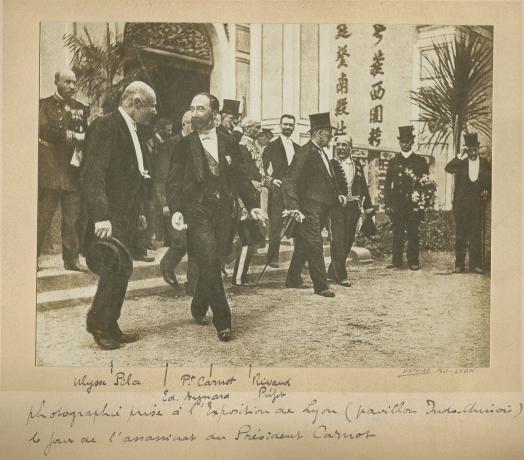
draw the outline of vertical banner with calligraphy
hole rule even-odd
[[[350,82],[349,77],[348,64],[351,56],[349,52],[351,34],[347,24],[337,24],[335,31],[335,63],[334,108],[333,113],[334,119],[333,121],[337,129],[334,135],[347,135],[348,131],[350,114],[349,87]]]
[[[372,27],[372,36],[373,40],[372,49],[372,59],[369,70],[372,79],[369,93],[370,99],[369,119],[370,127],[368,140],[368,144],[372,147],[378,148],[382,142],[382,125],[384,121],[385,111],[383,103],[383,99],[386,93],[384,65],[386,58],[383,50],[382,41],[384,37],[384,33],[387,29],[385,25],[381,24],[374,24]],[[378,188],[378,204],[383,205],[383,193],[387,164],[386,158],[379,151],[378,156],[378,171],[375,170]]]

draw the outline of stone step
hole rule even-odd
[[[98,277],[91,273],[65,272],[64,270],[49,269],[38,272],[40,282],[37,297],[37,310],[42,311],[73,306],[90,302],[96,291]],[[155,251],[156,258],[154,263],[135,262],[135,268],[127,288],[126,298],[132,298],[137,296],[157,294],[169,291],[173,292],[173,288],[165,283],[160,275],[159,262],[166,248],[162,248]],[[268,268],[271,273],[280,272],[284,275],[287,271],[293,250],[292,244],[283,244],[280,253],[280,261],[281,265],[279,269]],[[252,259],[250,272],[255,278],[261,272],[266,262],[267,248],[259,249]],[[181,287],[186,280],[185,274],[188,260],[184,258],[175,270]],[[364,264],[371,260],[366,258],[366,250],[362,248],[355,248],[350,257],[352,263],[359,262],[359,253]],[[326,265],[330,262],[330,252],[328,244],[324,244],[324,253]],[[231,279],[234,262],[227,266],[228,277],[227,284]]]

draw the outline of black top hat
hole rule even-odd
[[[401,126],[398,128],[399,132],[398,140],[410,139],[409,140],[414,138],[414,133],[413,135],[414,127],[410,125],[406,126]]]
[[[329,111],[324,113],[311,114],[309,115],[310,121],[310,133],[317,129],[327,128],[331,128],[335,129],[337,128],[331,125],[330,119],[330,115]]]
[[[239,113],[240,101],[236,100],[223,99],[223,106],[221,112],[222,113],[226,113],[231,114],[238,117]]]
[[[131,255],[128,249],[121,241],[114,237],[106,239],[97,239],[93,241],[88,250],[86,256],[86,263],[89,269],[96,274],[101,275],[107,273],[119,274],[125,276],[129,279],[133,271],[133,264]]]
[[[477,147],[479,146],[478,135],[477,133],[468,133],[464,134],[464,142],[466,147]]]

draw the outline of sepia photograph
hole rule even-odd
[[[36,241],[36,367],[98,367],[110,362],[123,367],[203,367],[211,364],[222,367],[333,368],[490,368],[490,325],[493,68],[494,28],[487,25],[272,23],[84,22],[41,21],[39,34],[38,187]]]

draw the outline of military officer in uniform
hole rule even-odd
[[[403,249],[406,232],[408,241],[407,254],[408,265],[411,270],[419,270],[419,227],[424,211],[415,211],[411,197],[413,191],[405,177],[406,173],[412,172],[416,177],[420,178],[424,175],[429,174],[427,163],[424,158],[413,151],[414,138],[412,126],[400,126],[398,139],[401,151],[389,162],[384,185],[384,197],[386,213],[391,218],[393,233],[392,262],[386,268],[402,268]]]
[[[65,270],[86,271],[85,267],[79,262],[80,240],[81,231],[79,222],[81,213],[81,201],[78,185],[79,170],[82,159],[82,146],[84,139],[89,111],[88,107],[73,98],[76,88],[76,76],[70,69],[55,73],[56,91],[54,95],[40,100],[39,109],[38,185],[37,255],[39,255],[46,235],[57,207],[60,203],[62,218],[61,232],[62,244],[62,256]]]

